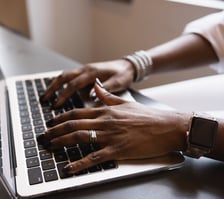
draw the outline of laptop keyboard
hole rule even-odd
[[[45,123],[56,115],[60,114],[67,111],[77,108],[83,108],[84,106],[80,96],[76,93],[66,102],[63,108],[55,110],[50,109],[50,103],[39,103],[39,97],[43,95],[45,91],[45,89],[49,84],[51,80],[48,77],[43,79],[39,79],[22,81],[17,81],[16,84],[17,94],[19,107],[21,127],[24,143],[24,149],[26,160],[27,169],[29,181],[30,185],[38,184],[40,183],[52,181],[69,177],[72,175],[66,175],[62,170],[67,163],[78,160],[92,152],[98,150],[98,146],[91,144],[82,144],[67,148],[65,147],[53,152],[53,153],[46,150],[40,145],[39,146],[36,140],[36,137],[41,134],[47,129]],[[108,161],[103,163],[81,171],[75,174],[74,177],[77,177],[81,175],[90,174],[96,172],[104,171],[110,169],[116,168],[117,166],[115,161]],[[56,93],[52,100],[56,98]]]

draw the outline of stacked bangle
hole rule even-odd
[[[133,65],[135,69],[135,75],[134,82],[138,82],[144,79],[144,77],[148,75],[150,72],[153,64],[152,59],[152,58],[148,56],[146,52],[142,50],[138,51],[137,51],[130,55],[124,56],[123,59],[125,59],[131,62]]]

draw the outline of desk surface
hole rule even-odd
[[[186,162],[182,168],[177,170],[164,172],[159,173],[110,183],[99,186],[81,190],[72,191],[44,197],[42,198],[51,199],[63,198],[66,199],[73,199],[77,198],[82,199],[101,199],[127,198],[131,199],[160,198],[172,199],[179,198],[209,199],[212,198],[224,198],[224,187],[223,183],[224,175],[224,164],[218,161],[215,161],[204,158],[197,160],[186,158]],[[8,76],[38,72],[43,72],[47,71],[73,68],[80,64],[56,53],[42,47],[36,45],[22,37],[14,34],[5,29],[0,27],[0,64],[3,69],[4,73]],[[1,198],[8,198],[1,183],[0,184],[0,192]]]

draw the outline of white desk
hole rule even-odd
[[[146,89],[141,90],[140,93],[162,102],[178,110],[187,111],[193,112],[191,111],[210,112],[215,113],[219,116],[224,116],[224,74],[220,75],[215,75],[184,81]]]
[[[188,159],[187,157],[184,167],[178,170],[149,175],[131,179],[124,180],[106,184],[99,186],[86,189],[51,195],[43,198],[52,199],[57,199],[61,198],[66,199],[113,199],[117,198],[126,199],[144,199],[148,198],[159,199],[164,199],[186,198],[199,199],[224,198],[223,179],[224,181],[224,163],[203,158],[199,160]],[[75,67],[79,64],[78,63],[45,49],[32,44],[31,42],[12,33],[0,27],[0,64],[3,68],[3,70],[7,76],[36,72],[64,69]],[[0,184],[0,197],[5,199],[8,197],[1,183]],[[147,104],[147,100],[143,98],[142,102]]]

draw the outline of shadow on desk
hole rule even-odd
[[[170,171],[165,171],[160,173],[123,180],[118,181],[109,183],[102,185],[84,189],[61,193],[56,195],[52,195],[45,197],[40,197],[43,199],[71,198],[76,199],[84,198],[99,199],[103,198],[109,199],[122,198],[135,199],[158,198],[167,198],[165,199],[174,198],[204,198],[202,199],[211,198],[224,198],[224,188],[223,184],[224,174],[224,165],[222,162],[210,160],[206,158],[202,158],[199,160],[194,160],[186,157],[186,164],[181,168],[176,170]]]

